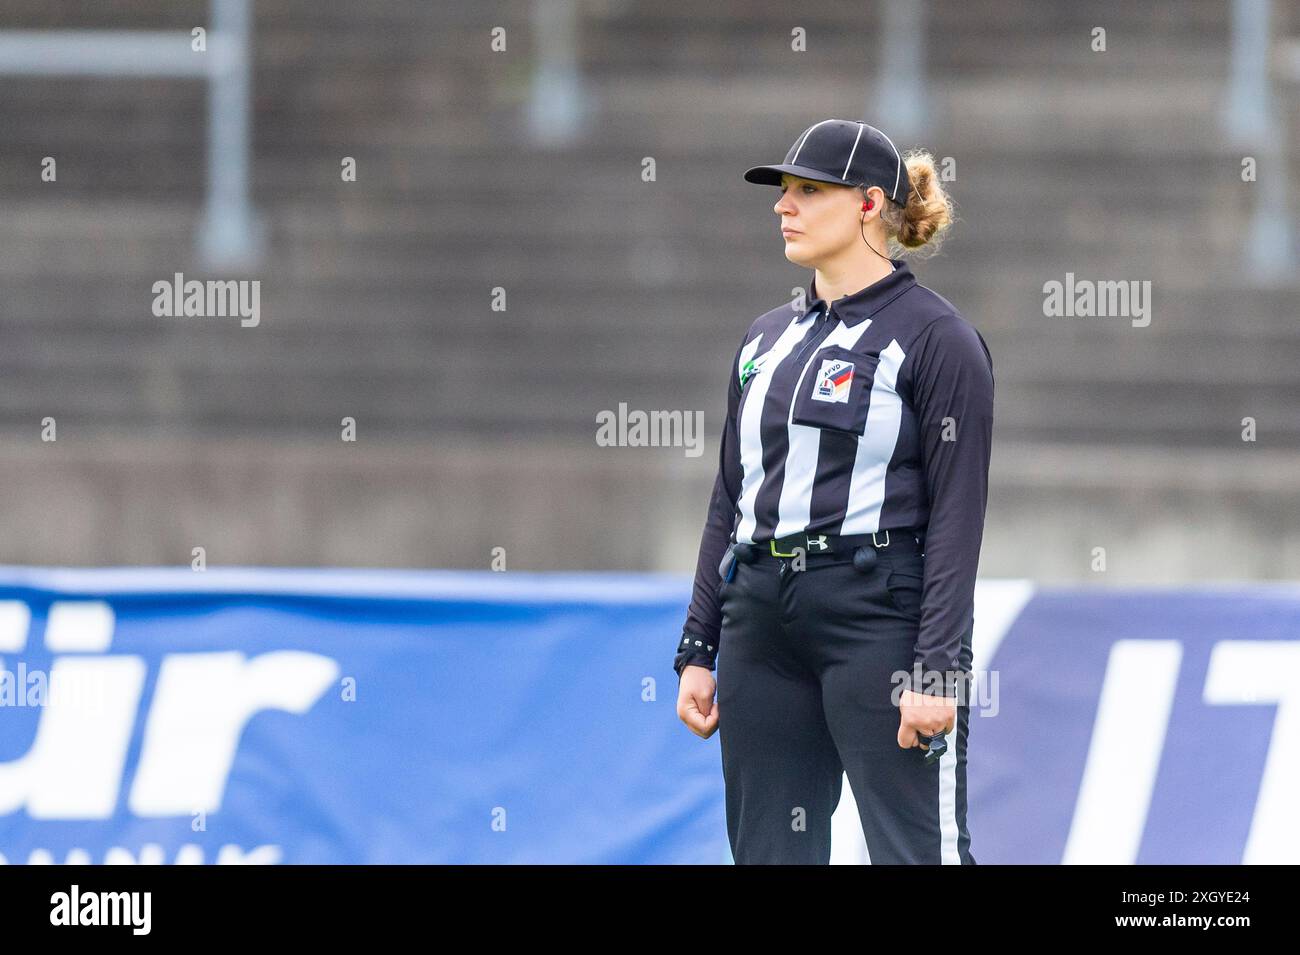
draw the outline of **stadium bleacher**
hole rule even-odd
[[[771,0],[701,6],[610,2],[580,4],[580,64],[593,108],[579,141],[555,150],[530,144],[522,117],[531,69],[528,3],[290,1],[256,5],[253,197],[271,232],[267,258],[242,278],[262,280],[263,322],[253,330],[225,318],[161,319],[150,313],[152,283],[178,273],[207,277],[194,248],[204,187],[204,87],[184,80],[3,77],[0,254],[0,460],[11,482],[0,526],[10,563],[183,563],[196,543],[231,564],[486,566],[491,546],[505,546],[516,566],[685,570],[691,566],[714,464],[727,361],[748,322],[807,284],[808,274],[783,260],[767,193],[741,181],[740,170],[777,153],[813,117],[871,114],[876,5],[836,1],[797,11]],[[1109,581],[1298,574],[1300,339],[1294,281],[1266,288],[1244,273],[1254,186],[1239,177],[1245,147],[1226,141],[1218,122],[1228,64],[1228,4],[1201,0],[1166,6],[939,0],[926,5],[926,73],[931,129],[914,144],[955,159],[959,220],[942,255],[916,265],[921,280],[955,303],[988,339],[998,380],[995,455],[983,571],[1088,580],[1092,545],[1116,548]],[[188,29],[205,21],[204,2],[65,4],[12,0],[6,28]],[[595,414],[618,407],[704,409],[710,443],[701,459],[671,449],[598,448]],[[1153,319],[1046,317],[1042,284],[1066,278],[1151,281]],[[1207,566],[1188,546],[1205,535],[1223,539],[1233,566]],[[1277,34],[1300,33],[1297,11],[1277,4]],[[56,448],[38,440],[43,416],[59,421]],[[507,27],[508,53],[488,51],[491,27]],[[360,443],[339,442],[342,417],[357,418]],[[793,25],[808,29],[809,53],[789,51]],[[1294,89],[1282,89],[1288,129],[1298,128]],[[40,182],[41,157],[57,157],[58,182]],[[342,157],[357,158],[357,182],[340,181]],[[1092,27],[1107,28],[1107,52],[1089,49]],[[1245,416],[1258,420],[1259,442],[1241,442]],[[640,181],[644,156],[655,157],[657,182]],[[493,288],[506,289],[508,310],[491,310]]]

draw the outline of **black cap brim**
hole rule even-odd
[[[846,185],[854,185],[820,170],[795,164],[771,165],[755,166],[746,171],[743,178],[750,183],[780,186],[782,174],[788,174],[815,181]]]

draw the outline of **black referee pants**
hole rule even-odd
[[[961,700],[954,731],[948,734],[948,750],[935,765],[926,765],[922,748],[902,749],[897,741],[901,713],[891,700],[898,670],[911,672],[919,623],[924,558],[919,554],[890,554],[883,548],[874,567],[864,573],[853,566],[850,555],[808,556],[805,569],[795,571],[792,560],[763,555],[751,564],[738,563],[732,580],[721,584],[722,625],[716,675],[728,834],[735,863],[829,864],[831,848],[831,818],[840,798],[842,777],[848,775],[872,864],[975,864],[966,825],[966,765],[970,699]],[[970,669],[970,628],[963,641],[962,668]]]

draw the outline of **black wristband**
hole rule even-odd
[[[712,670],[715,664],[717,648],[704,637],[688,632],[683,634],[674,662],[674,669],[680,679],[683,668],[688,665],[697,665],[706,666]]]

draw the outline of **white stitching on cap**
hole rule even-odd
[[[852,159],[855,154],[857,145],[860,140],[863,130],[865,124],[858,122],[859,127],[858,134],[845,167],[845,170],[841,177],[843,181],[846,177],[851,165]]]
[[[897,165],[896,172],[896,179],[893,190],[890,197],[892,201],[896,201],[896,194],[901,174],[901,157],[898,152],[892,141],[888,136],[878,129],[872,127],[877,132],[885,138],[895,153]]]
[[[833,119],[828,119],[815,124],[806,131],[790,163],[792,165],[797,163],[799,153],[810,136],[812,131],[822,124],[837,121]]]

